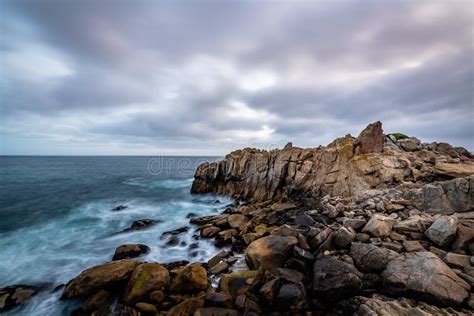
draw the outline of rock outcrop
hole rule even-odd
[[[305,149],[286,145],[283,149],[268,151],[248,148],[230,153],[222,161],[202,164],[197,169],[192,187],[192,193],[215,193],[229,195],[254,202],[291,197],[297,195],[303,195],[318,198],[327,195],[349,197],[356,199],[370,189],[387,189],[396,187],[406,182],[412,183],[412,190],[420,189],[421,202],[426,210],[434,212],[449,204],[448,212],[473,210],[474,191],[472,187],[472,175],[474,175],[474,161],[468,151],[462,148],[454,148],[448,145],[440,146],[435,143],[423,145],[408,150],[384,134],[380,122],[375,122],[364,129],[357,138],[347,135],[334,141],[326,147],[309,148]],[[460,177],[470,177],[469,180],[457,179],[453,182],[441,183],[421,189],[423,185],[438,180],[446,180]]]

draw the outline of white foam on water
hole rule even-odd
[[[196,196],[187,201],[183,200],[169,201],[159,204],[143,199],[130,199],[121,201],[127,208],[120,211],[111,211],[117,204],[115,199],[91,201],[74,209],[63,217],[56,220],[7,233],[0,234],[0,287],[15,284],[49,284],[51,289],[58,285],[66,283],[86,268],[110,261],[117,246],[127,243],[140,243],[148,245],[152,250],[142,260],[162,262],[170,262],[176,260],[203,261],[207,260],[219,251],[210,240],[194,240],[196,226],[190,225],[186,215],[192,213],[201,216],[214,214],[232,201],[228,198],[219,196]],[[23,308],[11,311],[10,315],[65,315],[78,306],[74,301],[63,302],[58,300],[63,289],[53,293],[48,289],[40,293]],[[148,229],[133,232],[113,234],[131,226],[132,221],[146,218],[162,221]],[[181,243],[176,246],[166,246],[167,238],[160,238],[163,232],[178,228],[184,226],[189,226],[188,232],[178,235]],[[160,182],[160,185],[177,186],[187,182],[187,187],[191,182],[187,180]],[[192,243],[198,243],[195,256],[191,256],[188,247]],[[222,203],[213,204],[217,197]]]

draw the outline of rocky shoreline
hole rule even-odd
[[[288,144],[281,150],[267,151],[247,148],[230,153],[220,162],[204,164],[198,167],[192,187],[192,193],[215,193],[234,197],[237,203],[228,206],[222,214],[203,217],[190,216],[190,223],[198,228],[197,238],[213,238],[222,251],[206,262],[190,263],[186,261],[167,263],[143,262],[138,257],[150,251],[147,245],[122,245],[117,248],[112,261],[83,271],[64,287],[61,299],[83,299],[83,306],[72,315],[266,315],[472,315],[474,311],[474,158],[466,149],[443,143],[423,144],[417,139],[398,134],[384,135],[381,122],[370,124],[357,138],[347,135],[324,147],[302,149]],[[40,289],[23,285],[0,288],[0,311],[10,310],[26,301]],[[192,228],[184,227],[162,234],[171,245],[179,242],[179,234]],[[146,219],[133,224],[128,230],[143,229],[154,223]],[[233,269],[240,256],[245,256],[246,269]]]

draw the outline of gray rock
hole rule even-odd
[[[471,288],[469,284],[457,276],[455,272],[449,268],[446,264],[435,255],[429,252],[417,252],[406,254],[390,261],[382,274],[383,279],[386,290],[394,294],[400,294],[413,296],[448,306],[453,305],[460,305],[468,296]]]
[[[313,269],[314,273],[313,286],[313,291],[318,297],[333,302],[352,295],[362,287],[362,273],[358,271],[355,267],[341,260],[337,259],[333,257],[325,256],[316,260]]]
[[[441,216],[426,230],[425,234],[428,239],[437,245],[441,247],[446,247],[450,245],[454,240],[456,236],[458,220],[457,217],[451,216]]]
[[[334,233],[333,237],[333,241],[334,245],[338,248],[345,248],[349,246],[355,240],[356,234],[351,228],[342,227]]]
[[[350,255],[353,260],[355,265],[360,271],[365,272],[379,272],[383,271],[386,267],[389,261],[395,259],[400,255],[396,252],[385,248],[378,247],[372,244],[356,243],[352,243],[350,251]]]

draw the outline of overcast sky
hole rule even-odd
[[[1,81],[0,154],[221,155],[235,149],[247,146],[269,148],[283,145],[288,141],[302,147],[316,147],[348,133],[356,136],[368,123],[378,120],[383,122],[385,132],[402,132],[427,142],[444,141],[474,150],[474,33],[474,5],[472,1],[240,1],[154,1],[118,0],[44,1],[1,0],[0,73]]]

